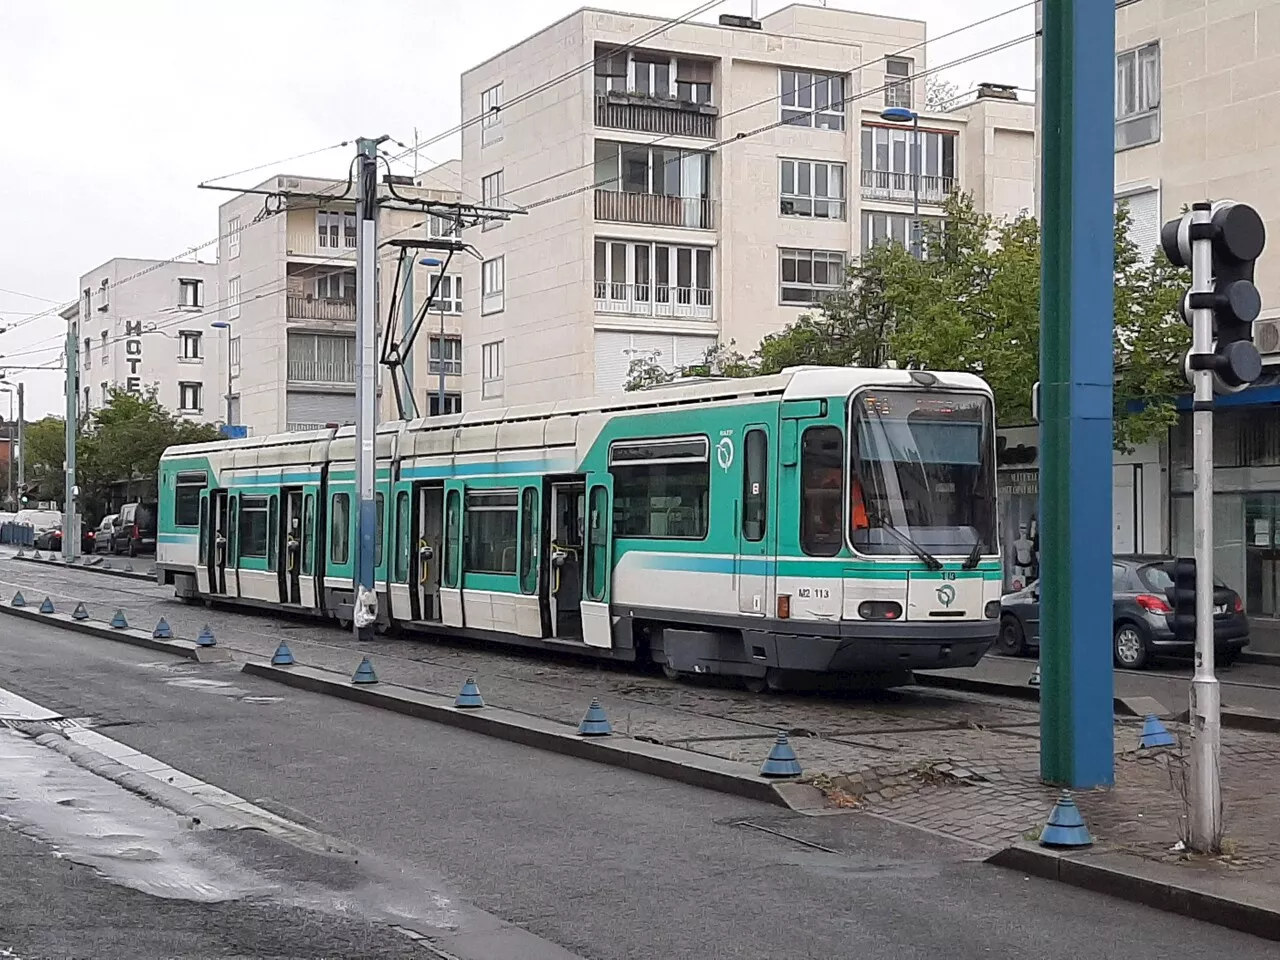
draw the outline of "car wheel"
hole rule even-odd
[[[1022,625],[1015,616],[1006,613],[1001,620],[997,644],[999,651],[1003,654],[1011,656],[1024,656],[1027,652],[1025,635]]]
[[[1150,655],[1148,638],[1144,629],[1132,622],[1124,621],[1116,624],[1113,636],[1113,652],[1115,665],[1127,669],[1143,669],[1146,665]]]
[[[1239,648],[1218,651],[1215,656],[1216,664],[1225,667],[1229,667],[1233,665],[1238,661],[1241,651]]]

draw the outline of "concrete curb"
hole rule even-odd
[[[129,579],[146,581],[154,583],[156,579],[153,565],[153,572],[149,573],[134,571],[117,570],[113,568],[95,565],[69,564],[57,559],[37,559],[31,556],[15,556],[11,559],[43,565],[58,567],[65,570],[81,570],[111,576]]]
[[[168,653],[198,662],[215,662],[230,661],[231,655],[226,649],[215,647],[201,647],[192,641],[179,639],[165,640],[154,638],[150,631],[130,627],[121,629],[112,628],[106,621],[78,620],[65,613],[41,614],[36,607],[13,607],[4,603],[0,608],[0,613],[55,626],[98,638],[123,642],[148,649]]]
[[[268,663],[249,661],[242,666],[242,672],[313,692],[325,694],[561,754],[620,767],[716,791],[780,806],[791,806],[777,784],[760,776],[749,765],[619,736],[596,738],[581,738],[573,726],[491,706],[475,709],[455,708],[450,698],[384,682],[373,685],[355,685],[343,674],[306,666],[275,667]]]
[[[1280,653],[1272,653],[1259,651],[1255,652],[1244,650],[1238,656],[1238,662],[1271,666],[1280,666]]]
[[[987,859],[988,863],[1210,923],[1271,940],[1280,940],[1280,897],[1270,901],[1231,878],[1205,878],[1198,886],[1194,881],[1198,878],[1176,867],[1147,861],[1127,854],[1095,852],[1078,855],[1058,853],[1027,844],[1017,844],[998,851]]]

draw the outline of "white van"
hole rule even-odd
[[[18,512],[14,518],[14,522],[32,526],[37,536],[55,526],[62,523],[62,514],[58,511],[25,509]]]

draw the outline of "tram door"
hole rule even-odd
[[[303,523],[303,495],[301,489],[287,488],[282,491],[284,507],[280,514],[281,528],[276,539],[280,553],[277,564],[281,603],[301,604],[301,580]]]
[[[228,492],[224,489],[215,489],[208,492],[208,522],[203,526],[202,535],[205,539],[201,553],[205,556],[208,594],[227,594],[226,571],[229,553]]]
[[[417,531],[411,559],[411,579],[415,587],[413,591],[413,619],[436,622],[441,620],[440,598],[441,576],[445,557],[444,526],[444,486],[438,483],[417,487],[413,529]]]
[[[550,523],[546,527],[550,541],[546,553],[550,561],[550,578],[549,601],[551,636],[560,639],[581,640],[583,635],[581,609],[584,565],[583,560],[585,501],[585,483],[579,482],[552,483]]]
[[[769,432],[764,424],[750,424],[745,430],[737,459],[740,464],[741,488],[738,511],[738,548],[735,560],[738,586],[738,603],[740,613],[751,616],[764,616],[769,610],[769,558],[773,553],[769,545],[774,535],[769,523],[770,491],[768,481],[769,453]],[[728,457],[722,455],[727,440],[722,439],[715,450],[720,461],[734,459],[731,445],[727,447]]]

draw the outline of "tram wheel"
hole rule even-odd
[[[741,677],[743,688],[748,692],[754,694],[762,694],[768,692],[773,689],[767,677],[762,676],[760,677]]]
[[[677,681],[684,679],[685,674],[679,671],[668,664],[662,664],[662,670],[664,675],[667,679]]]

